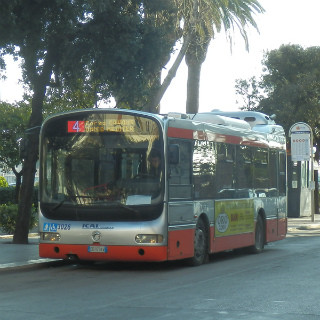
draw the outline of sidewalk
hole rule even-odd
[[[300,233],[307,233],[311,235],[314,233],[319,233],[320,235],[320,215],[318,214],[317,213],[314,217],[314,222],[312,222],[311,217],[289,218],[288,219],[288,231],[287,235],[290,236],[291,234]]]
[[[28,268],[33,267],[40,264],[47,263],[51,262],[56,260],[48,259],[44,259],[39,257],[38,248],[39,241],[39,237],[37,233],[30,233],[28,238],[29,244],[12,244],[12,236],[8,235],[0,235],[0,272],[6,270],[13,270],[21,268]]]
[[[0,272],[6,270],[13,270],[25,268],[29,268],[45,264],[51,263],[58,260],[46,259],[40,258],[38,254],[39,238],[37,233],[31,233],[29,236],[29,244],[24,245],[12,244],[12,236],[4,235],[0,235]],[[287,237],[302,236],[311,236],[316,234],[320,234],[320,215],[315,215],[315,222],[311,222],[311,217],[288,218],[288,230]]]

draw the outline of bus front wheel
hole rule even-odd
[[[194,255],[193,257],[189,259],[189,264],[192,266],[198,266],[202,264],[207,261],[208,255],[208,234],[207,229],[203,220],[201,219],[200,218],[196,226],[194,238]]]

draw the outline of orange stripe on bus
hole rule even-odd
[[[194,229],[187,229],[185,230],[181,230],[169,231],[168,234],[168,260],[182,259],[192,257],[194,253]]]
[[[193,130],[188,129],[184,129],[180,128],[169,127],[167,133],[168,137],[182,138],[189,139],[193,139]]]
[[[266,240],[267,242],[271,242],[283,239],[285,238],[287,231],[287,220],[288,219],[284,218],[282,219],[278,219],[266,220]]]
[[[75,255],[81,260],[120,261],[167,261],[167,246],[150,247],[152,246],[107,246],[107,253],[94,253],[88,252],[89,245],[56,244],[49,244],[39,243],[39,253],[40,257],[50,258],[55,259],[67,259],[69,255]]]
[[[254,233],[248,233],[244,234],[236,235],[221,237],[216,237],[213,241],[212,253],[219,252],[250,246],[254,244],[254,240],[255,238]]]

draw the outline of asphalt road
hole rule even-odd
[[[35,320],[60,319],[110,319],[115,320],[136,319],[143,320],[182,319],[186,320],[203,319],[253,320],[275,319],[280,320],[320,319],[320,237],[318,232],[292,234],[285,240],[268,245],[262,254],[255,255],[239,251],[220,254],[211,257],[210,262],[199,267],[187,267],[182,262],[153,264],[100,263],[96,264],[45,266],[19,271],[0,272],[0,320],[31,319]]]

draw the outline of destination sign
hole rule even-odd
[[[94,120],[94,121],[90,120],[84,121],[68,121],[67,132],[70,133],[83,133],[98,132],[96,133],[103,132],[135,132],[135,121],[132,119],[109,119],[111,120],[98,121]]]

